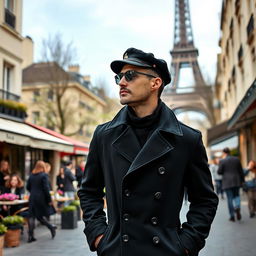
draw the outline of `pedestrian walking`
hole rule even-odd
[[[248,200],[248,204],[249,214],[250,218],[251,218],[255,217],[256,211],[256,162],[252,160],[250,161],[249,162],[247,167],[245,170],[245,182],[243,187],[247,195]]]
[[[98,255],[111,256],[127,256],[136,255],[144,256],[189,255],[196,256],[204,246],[217,208],[218,198],[214,192],[207,160],[206,153],[201,140],[201,133],[179,122],[172,111],[161,101],[160,96],[164,86],[170,83],[171,79],[166,62],[160,59],[155,58],[152,53],[147,53],[134,48],[129,48],[124,54],[122,60],[113,61],[110,68],[116,73],[115,80],[119,88],[120,101],[125,107],[115,116],[113,120],[97,127],[90,145],[90,149],[80,190],[78,192],[83,212],[83,217],[85,224],[85,232],[91,251],[97,250]],[[190,209],[187,214],[187,221],[181,225],[179,215],[183,200],[185,186],[187,187],[188,199],[190,203]],[[103,205],[104,187],[106,188],[107,210],[108,221],[107,223]]]
[[[75,174],[75,170],[71,161],[68,161],[64,169],[64,189],[63,187],[65,197],[72,199],[66,202],[65,201],[65,205],[68,205],[73,199],[74,201],[75,195],[75,189],[73,183],[76,179]]]
[[[64,168],[62,165],[59,170],[59,172],[56,178],[57,191],[59,195],[64,196],[64,178],[65,180]]]
[[[76,176],[77,184],[78,188],[80,188],[82,179],[85,166],[85,162],[83,159],[81,162],[80,160],[79,166],[76,167]]]
[[[230,149],[226,147],[226,148],[223,149],[223,158],[224,159],[220,160],[219,165],[218,174],[223,175],[222,182],[222,189],[226,191],[225,192],[227,197],[227,202],[230,216],[229,220],[233,222],[235,221],[235,212],[236,214],[237,220],[241,220],[241,213],[240,209],[241,207],[241,203],[239,191],[242,184],[244,180],[244,175],[242,167],[240,161],[237,157],[233,156],[230,155]]]
[[[218,174],[218,170],[219,166],[218,167],[219,159],[215,157],[213,157],[212,162],[209,166],[210,172],[211,170],[212,177],[214,181],[215,189],[215,191],[219,197],[219,194],[223,200],[224,198],[222,186],[222,175]]]
[[[36,162],[35,167],[32,172],[27,182],[27,189],[30,193],[29,200],[29,215],[28,224],[29,228],[28,235],[28,243],[36,241],[34,235],[35,221],[35,217],[42,224],[46,226],[50,231],[52,239],[56,236],[56,226],[52,225],[48,220],[51,210],[53,204],[51,198],[47,174],[45,172],[45,163],[40,160]]]

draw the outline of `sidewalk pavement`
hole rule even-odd
[[[214,220],[210,234],[206,242],[206,246],[199,254],[199,256],[249,256],[256,255],[255,239],[256,229],[256,218],[249,218],[248,210],[246,201],[242,201],[242,220],[234,223],[228,221],[229,216],[228,215],[227,204],[226,200],[220,199],[220,202],[215,220]],[[83,231],[84,225],[82,221],[78,221],[78,228],[70,230],[61,230],[58,224],[61,220],[57,219],[58,230],[54,240],[51,239],[50,232],[46,227],[42,226],[36,227],[35,234],[37,241],[32,243],[27,243],[27,238],[26,229],[22,235],[21,246],[14,248],[4,248],[4,256],[11,256],[15,255],[20,256],[71,256],[69,255],[78,256],[96,256],[96,253],[90,252]],[[189,206],[184,204],[181,215],[182,222],[184,222],[186,213]]]
[[[19,247],[9,248],[4,248],[3,256],[59,256],[96,256],[96,253],[90,252],[83,230],[84,226],[83,221],[78,221],[78,228],[74,229],[61,229],[60,224],[60,219],[54,219],[50,222],[57,224],[58,228],[56,231],[56,235],[54,239],[51,238],[50,231],[44,226],[40,225],[36,227],[35,232],[35,236],[37,241],[31,243],[27,243],[27,227],[24,228],[24,232],[21,236],[21,243]]]

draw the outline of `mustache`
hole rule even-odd
[[[132,93],[131,92],[130,90],[125,88],[121,88],[119,92],[121,93],[122,92]]]

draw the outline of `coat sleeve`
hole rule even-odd
[[[101,158],[98,151],[99,141],[98,128],[97,128],[92,139],[85,169],[80,190],[79,188],[78,194],[80,201],[81,207],[83,211],[83,220],[85,224],[84,232],[86,236],[91,250],[95,252],[94,242],[97,236],[104,233],[107,226],[105,213],[103,209],[104,203],[103,199],[104,195],[103,188],[104,190],[104,179],[103,172],[100,160]]]
[[[245,180],[244,175],[245,177],[244,172],[244,171],[241,164],[240,160],[238,160],[238,162],[239,173],[240,179],[242,184]]]
[[[217,173],[221,175],[225,174],[224,173],[224,170],[223,165],[221,160],[219,163],[219,167]]]
[[[199,250],[203,248],[205,244],[205,240],[209,233],[211,224],[213,220],[216,213],[218,202],[218,198],[215,193],[213,189],[212,181],[210,171],[208,166],[206,153],[202,142],[201,133],[196,145],[193,149],[191,156],[190,161],[187,167],[185,181],[187,189],[188,197],[190,204],[189,210],[187,214],[187,222],[183,223],[180,236],[183,246],[189,251],[191,256],[198,255]]]
[[[45,196],[46,202],[49,203],[53,200],[51,200],[50,190],[50,186],[48,178],[48,176],[44,173],[42,176],[42,189]]]
[[[30,176],[27,181],[26,189],[30,192],[31,187]]]

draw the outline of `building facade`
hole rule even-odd
[[[19,173],[23,179],[27,178],[33,168],[36,161],[40,159],[51,162],[53,172],[57,173],[59,166],[61,152],[72,153],[74,148],[73,144],[64,140],[48,134],[30,126],[25,122],[27,109],[25,104],[21,100],[22,69],[28,65],[33,61],[33,42],[30,38],[22,36],[22,12],[23,0],[2,0],[0,3],[0,160],[7,160],[10,165],[11,173]]]
[[[215,147],[219,143],[224,146],[229,144],[231,138],[236,137],[238,152],[244,167],[250,159],[256,159],[256,66],[256,0],[224,0],[222,5],[221,18],[221,37],[219,43],[222,52],[218,56],[217,73],[215,91],[215,109],[214,113],[218,125],[212,128],[208,132],[208,141],[211,147]]]
[[[82,142],[90,142],[94,129],[97,124],[102,122],[104,109],[106,105],[105,101],[98,96],[91,90],[89,81],[79,74],[79,70],[73,66],[68,73],[54,63],[34,63],[23,70],[22,100],[25,102],[28,107],[28,116],[27,121],[38,125],[43,126],[71,137]],[[62,112],[57,111],[58,105],[57,97],[62,93],[60,103],[61,111]],[[65,121],[65,127],[61,131],[60,122],[61,124],[60,113]]]

